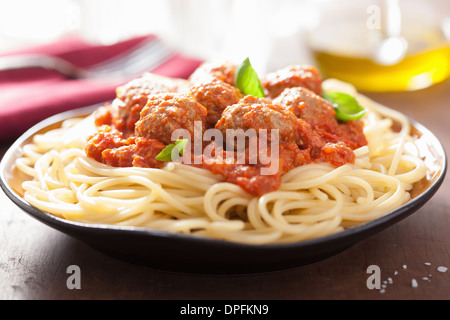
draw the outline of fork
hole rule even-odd
[[[154,68],[168,60],[175,55],[174,51],[160,40],[156,38],[151,38],[142,41],[137,45],[128,51],[118,55],[112,58],[86,68],[79,67],[66,60],[59,57],[39,54],[25,54],[21,55],[0,57],[0,71],[5,70],[21,69],[32,67],[38,67],[57,71],[71,79],[102,78],[119,78],[117,79],[127,78],[139,75]]]

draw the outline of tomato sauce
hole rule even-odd
[[[196,96],[208,97],[208,106],[201,105],[201,99],[195,100],[194,94],[185,91],[178,93],[172,91],[169,98],[152,96],[162,92],[153,93],[147,89],[153,86],[145,83],[146,93],[150,98],[147,105],[143,104],[142,89],[135,98],[137,87],[134,81],[133,89],[128,92],[122,87],[120,94],[119,109],[116,104],[108,104],[98,109],[95,115],[95,123],[98,127],[98,132],[89,138],[88,143],[85,149],[88,156],[102,163],[115,167],[138,167],[161,168],[168,162],[155,159],[157,155],[172,141],[171,134],[175,129],[186,129],[189,133],[193,132],[193,121],[200,121],[202,138],[206,129],[214,126],[207,114],[214,114],[215,127],[217,131],[225,133],[226,129],[278,129],[281,135],[278,142],[269,141],[265,148],[259,148],[256,155],[250,147],[250,142],[242,149],[227,149],[225,137],[221,146],[216,142],[203,142],[202,152],[208,147],[214,146],[213,156],[194,154],[186,164],[196,166],[207,170],[222,177],[224,181],[236,184],[248,193],[259,196],[278,189],[281,184],[281,176],[292,169],[305,164],[327,162],[337,167],[349,163],[354,163],[355,157],[353,150],[367,144],[363,131],[363,122],[356,120],[341,122],[335,119],[333,108],[320,96],[306,88],[311,87],[318,91],[320,77],[314,73],[310,84],[303,78],[301,84],[295,76],[291,82],[285,79],[276,83],[270,82],[267,89],[274,95],[282,90],[283,94],[262,99],[242,96],[238,102],[232,98],[229,106],[222,106],[226,98],[221,93],[229,95],[229,90],[217,90],[218,86],[199,85],[199,81],[210,81],[216,83],[226,78],[227,82],[223,87],[228,89],[232,80],[219,74],[221,69],[230,71],[230,66],[213,68],[209,65],[213,73],[204,70],[195,72],[196,82],[191,85]],[[300,90],[290,89],[297,83],[306,86]],[[271,161],[262,161],[261,154],[265,154]],[[276,170],[263,171],[270,168],[276,161]],[[221,107],[211,102],[215,100],[222,103]],[[281,87],[283,83],[287,83],[285,92]],[[295,72],[298,68],[290,68],[290,73]],[[191,140],[189,149],[195,150]]]
[[[154,159],[166,146],[160,141],[153,139],[145,139],[137,137],[130,137],[125,139],[120,131],[112,129],[103,125],[96,134],[91,137],[85,149],[87,156],[105,164],[116,167],[141,167],[160,168],[165,165],[165,162]]]

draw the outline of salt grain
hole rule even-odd
[[[428,266],[432,265],[431,264],[430,262],[425,262],[424,264]]]
[[[403,269],[407,269],[407,265],[403,265],[402,267]]]
[[[446,272],[448,269],[449,268],[442,266],[440,266],[436,269],[440,272]]]
[[[418,283],[417,283],[416,279],[412,279],[412,280],[411,284],[413,288],[414,288],[418,287]]]

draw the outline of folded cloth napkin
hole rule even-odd
[[[115,96],[116,87],[130,80],[96,79],[70,79],[56,71],[40,68],[27,68],[14,70],[0,71],[0,143],[10,142],[38,122],[55,114],[69,110],[112,100]],[[90,44],[78,38],[68,38],[54,43],[27,48],[2,54],[3,56],[18,54],[41,54],[54,55],[67,60],[80,67],[88,67],[124,52],[149,37],[155,37],[151,35],[133,38],[110,45],[96,45]],[[201,64],[200,60],[175,53],[171,58],[155,68],[146,71],[165,76],[180,78],[186,78]]]

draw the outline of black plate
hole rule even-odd
[[[421,150],[426,150],[426,164],[430,171],[427,181],[420,184],[414,198],[399,208],[377,219],[359,226],[347,229],[339,233],[315,239],[288,244],[253,245],[235,243],[193,236],[139,228],[88,224],[68,221],[46,213],[28,204],[17,192],[14,165],[15,160],[19,157],[24,144],[28,143],[34,134],[53,128],[64,119],[88,114],[99,106],[77,109],[59,114],[37,124],[21,136],[10,148],[4,156],[0,164],[0,184],[7,196],[19,207],[33,217],[49,226],[86,243],[100,251],[122,260],[159,269],[191,273],[226,274],[265,272],[292,268],[319,261],[332,256],[350,247],[356,243],[390,226],[413,213],[426,203],[435,193],[443,182],[447,167],[446,155],[441,143],[429,130],[415,121],[411,121],[416,132],[420,137]]]

